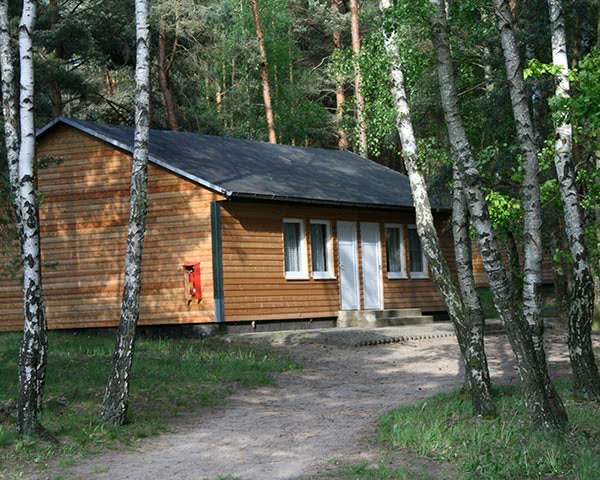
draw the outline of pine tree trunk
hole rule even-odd
[[[20,232],[23,274],[24,312],[24,329],[19,360],[19,386],[17,406],[17,429],[20,436],[29,437],[40,431],[39,416],[42,406],[47,360],[47,342],[46,325],[42,295],[41,263],[38,215],[36,201],[34,171],[35,146],[33,50],[32,39],[36,10],[34,0],[24,0],[19,29],[20,91],[19,113],[20,119],[20,143],[18,159],[18,183],[17,206],[20,210]],[[9,142],[10,148],[12,177],[14,174],[14,166],[15,142],[13,137]],[[10,93],[4,103],[11,102]],[[4,48],[10,48],[7,44]]]
[[[384,27],[384,40],[386,51],[391,61],[390,75],[392,82],[392,94],[397,116],[396,123],[402,145],[403,156],[410,183],[416,215],[417,230],[433,281],[442,295],[456,332],[459,345],[465,364],[465,373],[469,375],[467,383],[470,385],[474,412],[479,415],[495,415],[495,409],[491,393],[487,363],[483,349],[483,336],[477,339],[469,322],[470,318],[461,297],[459,290],[453,280],[441,248],[435,227],[425,180],[417,165],[417,147],[404,85],[404,77],[401,68],[401,61],[394,32]],[[383,0],[380,5],[384,13],[391,5],[388,0]]]
[[[500,249],[490,220],[486,202],[482,191],[480,178],[462,120],[452,68],[451,56],[443,1],[432,1],[436,8],[432,21],[433,38],[437,57],[441,99],[454,158],[457,166],[469,210],[472,225],[476,232],[480,251],[484,266],[487,273],[496,308],[505,327],[516,361],[525,394],[526,404],[531,417],[535,423],[549,429],[562,429],[566,424],[566,414],[558,396],[552,393],[553,388],[540,366],[528,327],[515,301],[515,297],[500,254]]]
[[[338,148],[345,151],[348,147],[348,142],[346,133],[343,127],[343,116],[345,99],[343,74],[339,73],[336,78],[336,124],[338,140]],[[333,47],[334,51],[338,50],[342,48],[342,40],[341,33],[338,27],[336,27],[333,33]],[[335,22],[339,11],[339,0],[331,0],[331,9]]]
[[[510,230],[506,235],[507,246],[506,251],[508,259],[508,264],[510,280],[512,287],[514,290],[515,298],[519,301],[519,305],[522,301],[523,282],[520,257],[517,242],[513,233]]]
[[[569,310],[569,303],[568,294],[571,290],[566,269],[570,267],[566,264],[563,254],[557,259],[553,259],[552,266],[555,302],[558,308],[560,321],[564,326],[568,326]],[[551,255],[554,256],[554,253],[561,250],[560,240],[563,235],[551,235],[550,238]],[[558,222],[555,231],[563,231],[564,229],[562,222]]]
[[[109,381],[104,397],[101,415],[101,421],[108,424],[121,425],[125,422],[128,404],[130,376],[134,350],[135,333],[139,315],[139,301],[142,277],[142,256],[145,232],[147,203],[147,176],[149,129],[149,59],[148,0],[135,0],[136,24],[136,60],[135,131],[131,181],[128,231],[121,313]]]
[[[358,0],[350,0],[351,26],[351,31],[354,71],[354,92],[356,107],[356,113],[358,133],[358,154],[366,158],[368,154],[368,144],[366,124],[364,116],[365,102],[361,87],[362,77],[360,65],[360,60],[361,44],[359,22],[359,11]]]
[[[63,111],[62,90],[58,81],[53,81],[51,85],[52,112],[54,117],[62,115]],[[56,0],[49,0],[48,5],[50,12],[50,26],[53,31],[59,22],[59,6]],[[58,60],[62,59],[62,47],[57,46],[54,52]]]
[[[169,129],[177,132],[179,128],[172,91],[170,86],[169,73],[174,60],[178,41],[177,36],[175,37],[170,57],[167,60],[166,51],[166,35],[164,17],[161,16],[159,20],[158,62],[158,72],[159,82],[162,92],[166,110]]]
[[[261,71],[261,78],[263,89],[263,95],[268,133],[269,143],[274,144],[278,143],[274,124],[274,118],[271,100],[270,85],[268,75],[268,68],[267,55],[265,46],[264,37],[261,26],[258,4],[258,0],[250,0],[255,28],[256,36],[260,53],[261,63],[260,67]]]
[[[593,349],[591,337],[594,303],[594,286],[587,258],[583,220],[577,200],[578,195],[576,183],[576,176],[572,153],[573,134],[571,125],[564,122],[555,126],[555,155],[554,159],[563,207],[565,229],[572,259],[573,279],[570,295],[568,322],[570,359],[574,375],[574,387],[576,395],[582,398],[600,400],[600,379]],[[556,96],[568,99],[570,87],[568,78],[569,68],[567,56],[567,43],[564,19],[560,0],[548,0],[552,36],[552,51],[553,63],[561,67],[561,72],[557,75]]]

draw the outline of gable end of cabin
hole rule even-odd
[[[131,154],[65,124],[57,124],[38,140],[36,156],[41,165],[38,171],[38,186],[43,198],[39,209],[45,299],[49,329],[55,329],[117,326],[119,316],[127,232],[131,161]],[[140,308],[140,325],[204,323],[214,321],[212,237],[211,226],[211,203],[224,197],[154,164],[150,164],[148,170],[148,208]],[[1,278],[0,283],[0,330],[17,330],[22,326],[21,286],[18,278]],[[190,265],[199,265],[199,270],[193,279],[189,276]],[[192,280],[199,281],[196,295],[189,292]]]

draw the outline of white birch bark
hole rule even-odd
[[[563,406],[551,383],[547,386],[547,379],[540,365],[530,334],[529,329],[515,300],[515,295],[503,264],[497,239],[493,231],[481,185],[480,177],[462,119],[454,76],[443,0],[432,0],[435,10],[432,19],[432,31],[438,66],[438,72],[441,98],[453,155],[467,202],[472,226],[475,230],[484,267],[487,273],[495,305],[504,324],[516,361],[519,373],[524,389],[527,407],[533,420],[540,425],[550,429],[563,428],[567,421]]]
[[[524,176],[522,190],[524,225],[524,260],[523,305],[525,318],[529,325],[532,339],[541,372],[544,378],[544,387],[551,402],[556,418],[566,417],[566,412],[549,377],[543,340],[544,326],[542,315],[542,298],[541,294],[543,249],[542,244],[542,219],[539,180],[538,148],[535,141],[535,136],[522,69],[518,46],[514,31],[514,17],[508,0],[494,0],[497,25],[501,41],[517,137],[523,158],[523,170]]]
[[[441,249],[433,217],[425,180],[417,165],[417,146],[410,114],[410,110],[406,94],[400,56],[395,33],[392,29],[387,28],[384,21],[384,40],[386,51],[391,61],[390,72],[392,83],[392,94],[397,115],[396,124],[401,141],[404,161],[409,178],[416,216],[416,226],[434,283],[442,295],[452,322],[454,326],[465,365],[466,383],[470,386],[475,414],[483,415],[495,415],[495,409],[491,394],[486,360],[482,349],[472,348],[474,340],[476,345],[482,345],[483,337],[475,339],[468,321],[468,314],[458,289],[452,278],[446,261]],[[380,5],[385,17],[386,10],[392,6],[390,0],[381,0]]]
[[[136,327],[139,317],[139,301],[142,277],[142,256],[145,232],[147,203],[147,176],[149,129],[149,55],[148,0],[135,0],[136,35],[136,62],[135,79],[136,83],[135,104],[135,131],[130,193],[129,219],[121,313],[109,381],[104,397],[101,415],[101,422],[110,424],[121,425],[126,419],[131,369],[133,358]]]
[[[18,146],[16,138],[17,123],[14,108],[14,88],[8,85],[13,76],[9,71],[10,57],[10,47],[5,14],[7,9],[2,1],[2,28],[3,106],[9,126],[5,128],[9,158],[9,167],[11,182],[15,182],[15,172],[17,184],[13,186],[21,246],[23,281],[24,328],[19,360],[19,386],[17,406],[17,429],[20,436],[31,436],[40,432],[39,415],[42,405],[47,358],[47,344],[46,325],[42,294],[41,259],[34,173],[35,147],[34,102],[34,81],[32,36],[36,12],[35,0],[24,0],[18,33],[19,43],[20,77],[19,106],[20,137]]]
[[[514,21],[508,0],[494,0],[498,27],[503,51],[517,137],[523,158],[523,170],[524,176],[522,190],[524,225],[524,265],[523,300],[525,317],[530,326],[535,349],[542,364],[546,364],[543,340],[543,319],[541,313],[542,300],[541,296],[542,274],[542,221],[539,182],[538,148],[536,144],[532,121],[517,42],[513,31]]]
[[[19,141],[18,114],[16,106],[16,99],[15,78],[12,49],[10,43],[10,36],[8,14],[8,0],[0,0],[0,63],[2,79],[2,104],[4,124],[4,136],[7,155],[10,187],[13,198],[17,227],[20,236],[22,229],[20,218],[20,206],[19,175]]]
[[[572,125],[566,122],[555,124],[555,154],[554,159],[563,207],[565,229],[572,259],[573,275],[573,283],[569,298],[569,312],[568,317],[569,333],[568,340],[571,363],[574,375],[574,389],[576,394],[582,398],[600,400],[600,379],[592,345],[591,337],[594,303],[594,287],[591,272],[587,258],[583,220],[579,207],[575,168],[572,153]],[[552,53],[553,63],[562,69],[556,77],[556,96],[569,99],[570,86],[568,76],[569,70],[565,24],[560,0],[548,0],[551,29]]]
[[[469,233],[470,224],[467,204],[462,184],[462,180],[458,170],[458,166],[453,164],[453,205],[452,216],[453,238],[458,284],[465,307],[465,321],[467,332],[468,349],[478,361],[471,368],[475,369],[482,386],[485,390],[485,398],[491,400],[491,383],[485,350],[484,337],[484,314],[476,288],[472,265],[472,256],[471,239]],[[469,383],[469,389],[474,388]]]

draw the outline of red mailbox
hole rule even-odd
[[[185,297],[188,302],[195,300],[200,301],[202,298],[200,269],[200,263],[194,262],[196,263],[187,263],[183,264],[184,282],[184,289]]]

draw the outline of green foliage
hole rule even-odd
[[[488,205],[488,209],[494,230],[511,230],[517,223],[520,219],[522,214],[520,201],[508,195],[492,190],[487,193],[485,197]]]
[[[558,386],[573,426],[572,431],[564,435],[541,432],[532,429],[526,411],[523,398],[516,387],[502,387],[497,391],[496,402],[500,415],[495,420],[474,418],[471,413],[471,402],[467,395],[459,392],[440,394],[418,404],[396,408],[379,419],[379,435],[386,443],[397,448],[406,448],[436,460],[456,463],[466,479],[487,480],[539,479],[558,478],[584,480],[595,480],[600,466],[600,408],[592,402],[579,403],[569,396],[569,385],[561,382]]]
[[[525,79],[540,77],[544,75],[549,75],[553,76],[557,75],[561,73],[562,69],[559,65],[542,63],[538,60],[534,58],[529,61],[523,71],[523,75]]]
[[[396,131],[396,114],[391,94],[389,77],[390,67],[383,43],[383,38],[381,33],[377,31],[368,35],[364,38],[361,52],[360,63],[362,75],[362,89],[365,100],[365,108],[364,113],[366,121],[370,154],[375,157],[380,156],[383,150],[392,149],[397,146]]]
[[[9,414],[17,386],[17,363],[20,334],[0,334],[0,407],[6,406],[0,410],[0,463],[12,461],[18,465],[26,461],[44,462],[51,457],[83,453],[157,434],[168,428],[172,417],[208,406],[221,404],[236,386],[253,387],[273,384],[270,373],[297,368],[290,360],[271,353],[250,348],[229,346],[217,340],[159,339],[138,339],[136,346],[136,358],[132,371],[129,423],[123,427],[100,426],[96,421],[110,366],[110,359],[115,344],[112,336],[103,336],[50,332],[51,353],[49,357],[43,424],[61,440],[59,445],[19,443],[14,432],[14,418]]]
[[[46,169],[52,166],[59,165],[63,163],[64,162],[64,158],[60,157],[54,157],[49,155],[45,155],[37,160],[36,168],[41,169]]]

